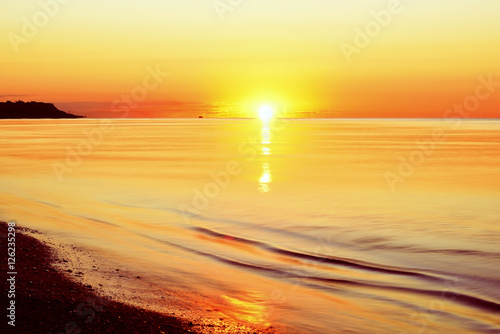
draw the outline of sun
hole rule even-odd
[[[259,110],[259,116],[261,120],[266,122],[271,120],[273,118],[274,114],[274,110],[271,106],[267,105],[263,105],[265,106],[261,106]]]

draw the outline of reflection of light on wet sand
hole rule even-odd
[[[266,162],[263,165],[263,170],[262,175],[259,180],[260,184],[259,191],[263,192],[264,193],[269,192],[270,188],[270,184],[272,180],[272,176],[270,166],[270,164]]]
[[[266,320],[266,306],[255,301],[251,300],[247,301],[240,299],[234,298],[224,295],[220,296],[231,305],[235,308],[227,313],[230,313],[228,314],[237,318],[237,319],[252,323],[267,326],[271,324]],[[260,298],[252,298],[257,300]]]

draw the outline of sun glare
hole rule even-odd
[[[274,110],[271,106],[265,105],[259,108],[259,116],[262,121],[269,121],[273,118],[274,114]]]

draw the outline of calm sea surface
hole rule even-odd
[[[139,276],[152,287],[130,297],[136,283],[121,284],[119,298],[140,305],[167,310],[193,308],[193,312],[206,312],[206,316],[225,317],[253,325],[300,333],[500,333],[500,120],[437,121],[421,120],[277,120],[267,124],[257,120],[0,120],[0,218],[42,231],[56,239],[91,249],[101,256],[128,266],[126,276]],[[117,287],[104,284],[103,293],[113,294]]]

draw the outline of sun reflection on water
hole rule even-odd
[[[272,181],[271,165],[268,159],[271,154],[271,149],[269,146],[272,141],[272,136],[270,124],[270,120],[262,120],[261,138],[261,142],[262,148],[261,154],[264,158],[262,164],[262,174],[259,180],[259,192],[266,193],[270,191],[270,184]]]
[[[259,180],[260,184],[259,191],[266,193],[270,191],[270,184],[272,180],[272,176],[270,166],[270,164],[266,162],[264,163],[263,164],[263,171],[261,176]]]
[[[261,143],[262,145],[266,145],[271,144],[271,133],[270,122],[266,121],[263,121],[263,123],[261,133]]]

